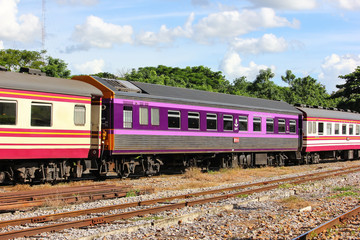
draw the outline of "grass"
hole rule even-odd
[[[126,197],[135,197],[139,195],[140,191],[141,190],[136,189],[134,190],[132,190],[126,193]]]
[[[327,198],[331,199],[346,197],[356,197],[360,196],[360,189],[353,186],[344,186],[342,187],[334,187],[332,190],[335,192],[341,192]]]
[[[280,203],[284,205],[284,207],[288,208],[289,209],[300,209],[311,205],[313,204],[305,200],[300,197],[292,195],[290,197],[279,200]]]

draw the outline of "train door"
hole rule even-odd
[[[91,100],[91,140],[90,145],[91,143],[89,157],[91,159],[96,159],[100,157],[100,153],[101,139],[100,135],[101,133],[101,97],[95,96],[93,96]]]

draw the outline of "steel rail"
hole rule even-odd
[[[188,206],[192,206],[205,203],[217,201],[242,195],[271,190],[279,187],[281,184],[269,186],[227,194],[208,198],[189,201],[162,206],[160,206],[123,213],[110,215],[71,222],[53,224],[45,226],[2,233],[0,233],[0,240],[5,239],[9,239],[19,237],[25,237],[34,235],[45,232],[53,232],[71,228],[76,228],[111,222],[116,220],[129,218],[136,216],[154,213]],[[303,179],[290,182],[290,184],[295,184],[327,178],[334,175],[341,175],[359,171],[359,166],[354,169],[337,173],[335,171],[340,171],[344,169],[334,170],[323,172],[324,176],[319,176],[311,178],[306,178],[307,174],[302,176]],[[174,197],[151,200],[140,202],[129,203],[116,206],[122,208],[146,205],[151,204],[170,199],[180,198],[178,196],[174,196]],[[37,217],[39,221],[36,221],[36,218],[28,218],[27,220],[35,219],[30,222],[42,222],[54,220],[53,218],[58,219],[56,215],[64,217],[62,214],[71,214],[72,212],[67,213],[63,213],[51,215],[48,219],[47,216],[41,216]],[[4,224],[24,220],[23,218],[18,220],[13,220],[4,222],[0,222],[0,227],[7,226]],[[81,212],[94,213],[91,208],[86,210],[80,210],[75,212]],[[199,193],[183,195],[180,196],[187,196],[191,197],[199,195],[206,195]],[[107,207],[97,208],[96,210],[110,209],[115,206],[105,206]],[[266,181],[268,182],[279,181],[280,179],[276,180]],[[214,189],[206,192],[213,193]],[[334,174],[329,174],[329,172],[334,172]],[[224,191],[222,188],[218,192]],[[314,175],[322,174],[320,172]],[[226,189],[231,189],[235,187],[231,187]],[[310,174],[308,175],[312,176],[315,174]],[[297,180],[300,177],[296,177]],[[283,178],[282,181],[286,181]],[[293,179],[294,177],[288,178]]]
[[[357,206],[351,210],[326,222],[315,228],[293,239],[294,240],[301,240],[312,239],[315,234],[315,236],[318,234],[326,230],[331,228],[336,225],[342,224],[352,217],[360,213],[360,206]]]
[[[199,192],[168,197],[129,203],[108,206],[102,207],[83,210],[80,210],[69,212],[39,216],[12,220],[4,221],[0,221],[0,228],[8,226],[20,225],[25,224],[39,222],[53,221],[59,219],[67,217],[74,217],[86,214],[90,213],[88,212],[95,213],[104,212],[119,209],[123,209],[131,207],[142,206],[154,204],[173,200],[178,199],[187,199],[193,197],[205,195],[213,194],[221,192],[237,190],[251,187],[271,184],[279,182],[283,182],[287,181],[296,180],[307,177],[315,176],[319,174],[327,174],[345,170],[349,169],[354,167],[349,167],[347,168],[339,169],[327,171],[320,173],[315,174],[315,173],[296,177],[292,177],[260,182],[237,186],[218,189]],[[351,171],[360,170],[360,165]],[[341,175],[344,172],[340,172]]]

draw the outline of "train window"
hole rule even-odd
[[[139,110],[139,121],[140,125],[148,125],[148,108],[146,107],[140,107]]]
[[[248,129],[248,120],[247,116],[239,116],[239,131],[247,131]]]
[[[261,118],[259,117],[254,117],[253,120],[253,131],[260,132],[261,130]]]
[[[46,103],[38,103],[34,102],[32,103],[31,104],[31,126],[49,127],[51,126],[52,104]]]
[[[124,106],[123,109],[123,128],[132,128],[133,118],[133,110],[132,106]]]
[[[200,114],[197,112],[188,112],[188,129],[192,129],[199,130],[200,128]]]
[[[217,116],[216,114],[208,113],[207,114],[206,118],[207,122],[207,130],[217,130]]]
[[[289,121],[290,129],[290,133],[296,133],[296,120],[291,120]]]
[[[331,123],[327,123],[326,128],[326,134],[328,135],[332,135],[332,124]]]
[[[347,134],[347,125],[346,124],[342,124],[342,134],[345,135]]]
[[[285,119],[278,119],[278,133],[285,133],[286,129]]]
[[[233,129],[233,116],[231,115],[224,115],[223,118],[224,130],[227,131],[232,131]]]
[[[266,121],[266,132],[271,133],[275,132],[274,131],[274,119],[271,118],[267,118]]]
[[[356,135],[360,135],[360,125],[356,125]]]
[[[84,126],[86,122],[86,109],[85,105],[75,105],[74,110],[74,124],[77,126]]]
[[[313,122],[313,133],[316,134],[317,132],[317,126],[316,122]]]
[[[17,102],[15,101],[11,101],[1,100],[0,103],[0,125],[15,125],[16,123],[16,116]]]
[[[151,108],[151,125],[158,126],[159,126],[160,122],[159,113],[159,109],[157,108]]]
[[[308,122],[308,134],[311,134],[312,132],[312,126],[313,126],[312,122]]]
[[[349,135],[353,135],[354,131],[353,133],[353,125],[349,125]]]
[[[335,135],[339,135],[340,133],[340,129],[339,124],[335,124]]]
[[[323,135],[324,131],[324,123],[320,122],[318,124],[318,135]]]
[[[180,111],[178,111],[168,110],[168,128],[176,129],[180,129]]]

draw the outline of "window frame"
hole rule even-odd
[[[154,126],[159,126],[160,124],[160,109],[156,107],[152,107],[151,110],[151,125]]]
[[[168,110],[168,129],[181,129],[181,114],[180,110]],[[172,118],[179,120],[175,122],[178,122],[177,126],[170,126],[171,121],[171,117]]]
[[[248,116],[244,115],[239,115],[239,131],[244,132],[248,131]],[[244,131],[242,128],[242,126],[245,126],[246,128]],[[246,125],[245,125],[241,123],[246,123]]]
[[[209,131],[217,131],[218,129],[217,123],[218,121],[218,115],[215,113],[206,113],[206,130]],[[215,128],[209,128],[209,120],[212,121],[216,120],[215,121]]]
[[[188,130],[200,130],[200,113],[198,112],[188,112]],[[190,127],[190,119],[196,119],[197,121],[197,123],[198,127],[196,128]],[[195,116],[196,115],[198,116]]]
[[[326,123],[326,135],[330,136],[333,135],[332,130],[332,123]]]
[[[84,105],[76,104],[74,107],[74,125],[77,126],[85,126],[86,124],[86,106]],[[80,122],[77,122],[79,118],[79,116],[77,116],[80,112],[76,110],[77,108],[81,108],[85,110],[82,112],[81,113],[83,113],[82,117],[83,119],[83,121],[79,123]]]
[[[140,106],[139,109],[139,125],[145,126],[149,125],[149,111],[148,107],[144,106]]]
[[[266,132],[269,133],[274,133],[274,118],[266,118]],[[268,130],[268,127],[271,126],[271,130]]]
[[[234,119],[233,115],[228,114],[224,114],[223,117],[223,130],[226,131],[233,131],[233,124],[234,126],[233,117]],[[230,122],[231,122],[231,125],[228,126],[231,126],[231,129],[225,129],[226,123],[225,125],[225,121]],[[231,117],[231,121],[230,119]],[[226,119],[227,118],[229,119]]]
[[[52,103],[44,102],[31,102],[30,117],[30,126],[33,127],[52,127],[53,125],[53,105]],[[34,121],[33,116],[34,118],[33,106],[35,106],[42,107],[40,106],[46,107],[50,107],[50,117],[49,124],[44,125],[34,124],[33,119]]]
[[[341,135],[347,135],[348,131],[347,132],[348,127],[347,129],[347,124],[342,124],[342,128],[340,129],[342,129],[341,133],[343,134]]]
[[[12,124],[13,123],[9,124],[6,123],[2,124],[0,123],[1,126],[13,126],[17,125],[18,115],[18,101],[14,100],[11,100],[1,99],[0,102],[1,103],[15,104],[15,114],[14,123]],[[5,114],[4,112],[3,114]]]
[[[318,135],[324,135],[324,122],[318,122]]]
[[[292,134],[296,134],[297,130],[297,121],[293,119],[290,119],[289,122],[289,132]],[[294,131],[292,131],[292,126],[294,129]]]
[[[129,129],[133,128],[133,106],[125,105],[123,107],[123,128]],[[129,109],[126,109],[127,108]],[[131,121],[128,121],[129,120]],[[130,125],[127,125],[128,124]]]
[[[260,117],[253,117],[253,132],[261,132],[262,130],[262,125],[261,127],[262,122],[262,118]],[[255,130],[256,125],[260,126],[259,127],[259,130]]]
[[[339,123],[335,123],[334,128],[334,134],[336,135],[340,135],[340,124]]]
[[[278,119],[278,133],[286,133],[286,120],[282,118],[280,119]],[[281,128],[285,129],[282,131],[280,131]]]

